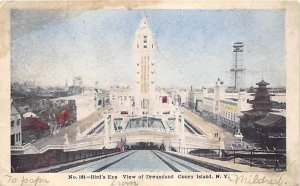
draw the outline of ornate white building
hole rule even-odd
[[[155,50],[153,38],[153,35],[148,25],[147,21],[144,16],[141,21],[135,34],[133,48],[133,57],[135,65],[135,72],[136,76],[135,83],[133,87],[129,86],[121,86],[119,85],[109,90],[110,94],[110,100],[109,98],[110,105],[115,112],[120,113],[126,113],[134,115],[156,115],[158,114],[174,112],[175,108],[173,104],[175,103],[174,98],[168,93],[163,90],[157,86],[155,79],[156,70],[155,69]],[[99,104],[99,100],[101,99],[101,95],[96,90],[95,95],[95,107],[97,108]]]
[[[136,96],[135,107],[143,113],[147,113],[151,112],[151,108],[153,108],[155,101],[156,96],[155,95],[155,57],[154,48],[153,35],[148,25],[147,21],[145,17],[143,17],[135,35],[134,46],[133,44],[134,59],[136,66],[136,83],[135,90]]]

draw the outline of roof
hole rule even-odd
[[[32,112],[28,112],[24,114],[23,115],[24,118],[31,117],[36,117],[36,114]]]
[[[267,116],[255,122],[255,124],[261,125],[264,126],[268,126],[276,123],[285,118],[285,117],[280,115],[272,114],[269,113]]]
[[[45,122],[39,119],[35,118],[26,118],[23,123],[22,126],[22,130],[35,130],[37,131],[42,130],[49,129],[48,123]]]
[[[266,112],[265,112],[258,110],[250,109],[252,110],[242,111],[243,114],[248,115],[255,116],[259,116],[266,115]]]
[[[11,99],[11,106],[14,106],[16,109],[21,115],[21,118],[22,116],[23,118],[22,113],[20,109],[17,105],[13,99]]]
[[[262,79],[262,81],[258,83],[255,84],[261,86],[266,86],[270,84],[266,82]]]

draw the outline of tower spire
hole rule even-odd
[[[139,104],[146,112],[150,107],[153,92],[155,92],[155,60],[152,33],[147,22],[147,19],[145,15],[142,16],[139,27],[136,32],[134,44],[133,46],[134,58],[136,65],[136,93],[138,94]]]

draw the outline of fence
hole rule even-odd
[[[34,154],[12,155],[11,158],[11,164],[12,172],[25,172],[31,170],[53,166],[58,165],[64,163],[72,162],[78,160],[94,157],[101,156],[113,153],[117,150],[113,149],[109,149],[93,150],[85,150],[66,152],[60,149],[52,149],[40,154]]]
[[[276,171],[279,171],[286,170],[286,150],[252,150],[254,149],[248,150],[243,150],[211,149],[207,149],[185,148],[176,148],[172,147],[172,151],[174,151],[178,152],[182,154],[186,154],[213,159],[217,159],[223,161],[232,161],[233,163],[237,163],[252,166],[258,167],[262,168],[273,169]]]

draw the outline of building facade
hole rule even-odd
[[[96,110],[102,107],[104,107],[110,104],[110,99],[111,101],[110,95],[110,91],[105,90],[103,89],[99,89],[97,85],[94,89],[94,106]]]
[[[15,101],[11,100],[11,146],[22,146],[22,114],[17,106],[14,102]]]
[[[203,105],[202,112],[201,112],[203,116],[216,123],[226,128],[233,133],[235,133],[239,130],[240,126],[240,118],[242,115],[242,111],[246,111],[251,109],[251,105],[247,101],[247,92],[230,93],[226,93],[223,82],[218,79],[214,87],[205,88],[203,91],[204,96],[203,98],[203,102],[196,102]],[[201,106],[197,106],[197,110],[201,110]]]
[[[135,72],[136,80],[133,87],[129,86],[115,86],[110,88],[109,93],[109,102],[111,109],[118,113],[137,115],[153,115],[158,114],[169,113],[176,108],[173,107],[175,105],[179,106],[182,102],[182,97],[185,101],[186,95],[185,91],[179,91],[174,94],[171,92],[166,91],[156,85],[155,78],[156,71],[155,70],[155,63],[154,42],[153,35],[150,29],[146,18],[143,17],[135,34],[134,42],[133,47],[133,56],[135,64]],[[99,102],[103,102],[103,97],[102,92],[96,91],[95,94],[95,107],[99,107]]]
[[[119,111],[123,113],[131,113],[131,114],[135,113],[135,97],[132,89],[128,86],[114,86],[116,87],[111,87],[110,92],[110,98],[109,98],[111,106],[114,110]]]
[[[82,79],[80,76],[77,76],[73,78],[73,85],[69,87],[69,91],[71,94],[72,95],[77,95],[84,94],[84,89]]]
[[[136,94],[135,99],[135,107],[136,107],[144,113],[148,113],[153,105],[155,97],[155,72],[156,74],[155,67],[155,61],[154,46],[153,35],[148,25],[147,20],[144,16],[140,23],[139,27],[136,32],[135,37],[133,48],[135,65],[136,65],[136,84],[135,90]]]
[[[197,89],[193,90],[192,86],[190,90],[188,93],[188,105],[189,109],[193,110],[197,110],[197,106],[199,111],[199,107],[199,106],[202,107],[200,106],[202,105],[197,105],[197,102],[202,102],[203,100],[203,89]],[[201,111],[201,107],[200,109]]]

